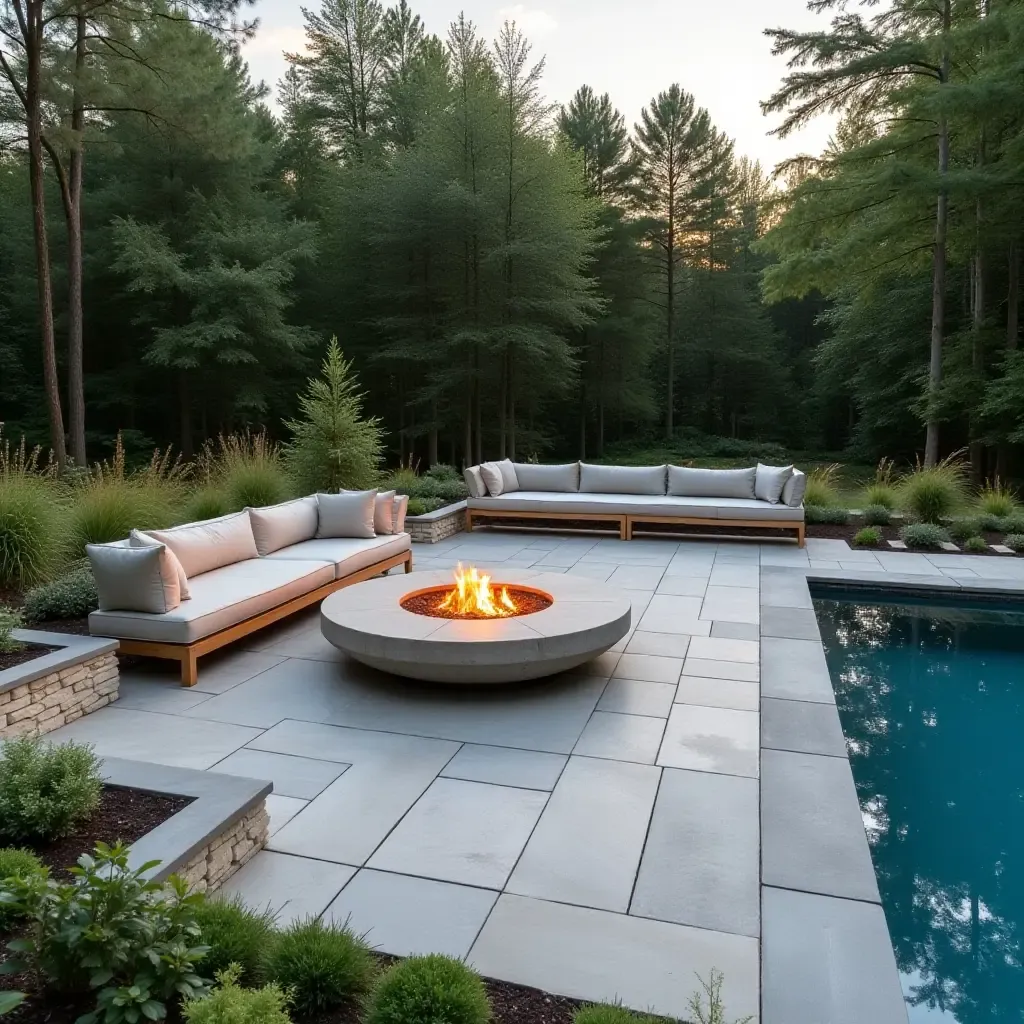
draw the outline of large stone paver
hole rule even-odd
[[[502,888],[526,843],[548,798],[544,792],[445,778],[436,780],[410,810],[368,861],[368,867],[494,889]]]
[[[567,760],[566,755],[499,747],[465,744],[440,773],[445,777],[530,789],[549,791],[553,788]]]
[[[364,935],[372,948],[397,956],[440,954],[462,959],[466,956],[499,895],[496,891],[366,869],[361,869],[326,910],[325,919],[348,924],[356,934]]]
[[[763,1024],[906,1024],[908,1017],[884,914],[880,906],[856,901],[766,887],[763,896]]]
[[[220,896],[227,898],[239,896],[251,907],[262,909],[268,907],[275,912],[279,927],[286,927],[294,921],[321,914],[355,873],[354,867],[318,860],[295,857],[264,850],[258,854],[225,882],[218,892]]]
[[[758,775],[758,712],[752,712],[676,703],[670,715],[657,761],[662,766],[753,777]]]
[[[236,725],[189,718],[178,715],[119,708],[111,705],[52,732],[47,739],[57,743],[73,740],[93,745],[100,756],[114,757],[184,768],[207,769],[260,734],[260,730]]]
[[[722,679],[682,675],[674,697],[674,702],[747,711],[759,711],[759,687],[757,683],[728,679]]]
[[[506,887],[510,892],[626,913],[661,773],[653,766],[573,756],[569,761]]]
[[[757,641],[734,639],[711,636],[711,637],[694,637],[689,645],[688,658],[750,664],[757,665],[759,661],[760,646]]]
[[[763,637],[761,643],[761,696],[795,700],[816,701],[834,704],[835,698],[823,649],[820,642],[816,641]]]
[[[685,658],[691,638],[691,636],[684,634],[649,632],[637,628],[632,634],[625,648],[625,653],[648,655],[681,659]]]
[[[757,937],[759,933],[759,885],[758,782],[752,779],[708,773],[664,769],[630,909],[630,914]]]
[[[700,597],[678,597],[660,594],[655,594],[649,601],[637,628],[642,631],[649,632],[697,635],[703,632],[698,626],[702,601]]]
[[[758,1013],[758,944],[756,939],[506,894],[500,897],[468,956],[469,963],[482,974],[590,1001],[622,1002],[628,1007],[687,1020],[689,1000],[697,985],[697,975],[707,978],[713,968],[724,973],[723,996],[729,1021]]]
[[[759,593],[757,589],[732,586],[719,586],[709,585],[704,597],[700,614],[700,620],[739,622],[755,624],[759,622]]]
[[[762,747],[808,753],[845,757],[847,749],[836,705],[817,702],[784,700],[764,698],[761,703]]]
[[[210,769],[215,772],[273,781],[275,795],[309,800],[315,797],[347,769],[347,764],[243,748],[231,754]]]
[[[269,818],[268,836],[272,836],[306,806],[307,800],[277,794],[272,792],[265,799],[266,808]]]
[[[879,893],[849,764],[844,758],[766,749],[762,751],[762,875],[764,884],[878,903]]]
[[[683,666],[683,658],[665,657],[627,652],[620,655],[613,673],[613,677],[673,684],[677,681]]]
[[[657,756],[665,726],[665,718],[595,711],[574,749],[575,754],[600,758],[607,758],[653,765]]]
[[[759,678],[759,666],[755,663],[711,660],[688,656],[684,664],[683,675],[690,675],[708,678],[719,678],[750,682],[757,682]]]
[[[599,711],[667,718],[670,711],[676,691],[675,684],[626,679],[611,678],[597,707]]]

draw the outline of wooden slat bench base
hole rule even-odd
[[[732,528],[753,528],[766,531],[790,531],[800,548],[805,546],[805,523],[801,521],[785,520],[712,519],[695,517],[606,514],[602,513],[513,511],[466,508],[466,531],[471,532],[475,523],[487,520],[500,520],[533,519],[604,523],[612,522],[618,525],[620,539],[627,540],[632,539],[634,526],[648,523],[668,525]]]
[[[207,654],[321,601],[332,593],[344,587],[373,577],[404,563],[406,573],[412,571],[412,553],[411,551],[391,556],[252,617],[189,644],[119,638],[118,654],[143,656],[179,662],[181,667],[181,682],[183,686],[194,686],[198,679],[198,659]]]

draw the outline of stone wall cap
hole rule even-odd
[[[465,498],[457,502],[443,506],[431,512],[424,513],[417,516],[411,516],[407,515],[406,520],[412,523],[429,523],[446,517],[466,509],[467,502]]]
[[[60,647],[60,649],[7,669],[0,670],[0,693],[31,682],[37,679],[88,661],[105,654],[116,652],[120,644],[115,639],[28,629],[13,630],[14,639],[24,642]]]

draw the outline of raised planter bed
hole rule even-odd
[[[409,533],[413,543],[433,544],[465,530],[465,519],[466,501],[462,500],[418,516],[406,516],[405,529]]]
[[[24,735],[42,735],[67,724],[117,699],[119,686],[118,664],[115,654],[119,643],[115,640],[36,630],[15,630],[14,638],[32,646],[21,653],[31,655],[15,664],[0,668],[0,739]]]
[[[853,538],[865,525],[854,518],[848,525],[826,524],[807,524],[807,538],[835,539],[846,540],[851,546],[863,550],[892,551],[889,541],[900,540],[900,525],[872,527],[879,531],[880,543],[874,546],[853,544]],[[980,557],[1013,557],[1012,553],[1008,555],[992,549],[991,545],[1001,544],[1003,534],[996,533],[984,533],[983,537],[990,546],[985,552],[977,552],[965,550],[963,544],[958,544],[959,552],[966,555],[976,555]],[[934,554],[949,553],[936,549],[909,549]]]

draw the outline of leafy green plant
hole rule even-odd
[[[80,1019],[79,1024],[135,1024],[165,1017],[167,1001],[176,996],[191,998],[207,993],[207,984],[196,972],[206,948],[198,944],[199,930],[193,910],[204,898],[201,894],[189,895],[185,883],[176,877],[164,884],[146,880],[144,874],[160,862],[152,862],[130,870],[127,847],[97,844],[94,855],[83,854],[72,871],[72,882],[61,884],[45,876],[34,875],[4,883],[5,892],[31,921],[29,936],[8,945],[24,957],[12,969],[35,969],[62,991],[95,992],[96,1010]]]
[[[961,543],[972,537],[976,536],[983,531],[978,519],[973,517],[958,517],[953,519],[948,523],[947,528],[950,537],[956,542]]]
[[[191,493],[185,503],[183,513],[183,522],[196,522],[220,517],[229,513],[232,509],[228,498],[224,490],[218,485],[211,483],[207,483]]]
[[[839,492],[836,483],[841,466],[837,464],[831,464],[826,466],[816,468],[807,475],[804,504],[824,508],[837,506],[840,501]]]
[[[1006,536],[1003,541],[1004,545],[1008,547],[1016,553],[1024,553],[1024,534],[1013,533]]]
[[[949,534],[942,528],[935,524],[926,522],[906,524],[900,531],[900,537],[908,547],[920,549],[938,549],[942,543],[949,540]]]
[[[862,512],[861,516],[863,523],[867,526],[881,526],[890,525],[892,518],[892,513],[890,508],[883,504],[872,504],[865,507]]]
[[[20,611],[0,604],[0,653],[11,653],[21,650],[25,644],[13,638],[13,631],[22,627],[24,623],[24,618]]]
[[[196,915],[203,941],[209,948],[203,967],[210,975],[226,970],[233,964],[237,968],[236,979],[251,984],[261,978],[261,963],[275,937],[275,916],[271,909],[257,910],[248,907],[238,895],[233,900],[211,899],[197,906]]]
[[[899,494],[901,506],[911,516],[923,523],[937,524],[952,515],[964,504],[965,496],[964,471],[963,464],[952,456],[932,467],[919,466],[903,480]]]
[[[882,539],[880,531],[877,528],[868,526],[861,529],[856,533],[853,539],[853,545],[859,547],[875,547],[879,545]]]
[[[365,1024],[486,1024],[490,1017],[490,1008],[485,988],[479,976],[460,960],[440,955],[410,957],[395,964],[379,978],[369,998],[365,1018]]]
[[[209,486],[214,485],[222,496],[228,512],[239,511],[248,506],[261,507],[280,503],[292,496],[292,486],[281,455],[280,447],[263,433],[220,434],[216,440],[207,443],[198,462]]]
[[[440,481],[451,481],[462,482],[463,478],[459,470],[451,464],[438,462],[427,469],[424,475]]]
[[[13,991],[0,991],[0,1016],[7,1014],[11,1012],[24,1001],[24,993]]]
[[[83,618],[98,607],[98,598],[95,581],[89,563],[83,562],[57,578],[30,590],[24,598],[23,607],[26,622],[36,623],[54,620]]]
[[[650,1016],[633,1012],[620,1005],[610,1004],[589,1004],[581,1007],[574,1013],[573,1024],[658,1024],[658,1019]]]
[[[440,499],[436,498],[410,498],[407,509],[407,516],[415,516],[422,515],[435,510],[443,506],[444,502]]]
[[[290,1020],[288,1013],[289,995],[277,985],[272,983],[256,990],[239,987],[239,968],[236,964],[224,970],[216,972],[215,976],[218,984],[206,998],[190,999],[182,1006],[182,1015],[187,1024],[289,1024]]]
[[[3,882],[8,879],[24,879],[33,874],[45,874],[46,870],[40,860],[31,851],[9,847],[0,849],[0,894],[4,891]],[[13,903],[6,903],[0,895],[0,933],[8,930],[24,916],[24,912],[19,910]]]
[[[981,513],[975,517],[980,532],[1012,532],[1012,524],[1015,518],[1020,526],[1024,530],[1024,516],[1014,515],[1004,518],[999,517],[989,513]]]
[[[983,512],[1001,518],[1005,518],[1013,514],[1017,509],[1016,493],[997,478],[994,481],[987,483],[979,490],[977,498],[977,506]]]
[[[850,514],[845,508],[837,507],[824,507],[812,505],[805,505],[805,519],[808,524],[820,524],[845,525],[849,522]]]
[[[0,838],[13,842],[47,840],[65,835],[98,806],[102,785],[98,759],[89,746],[69,741],[63,744],[51,745],[29,737],[10,739],[0,749]]]
[[[725,1007],[722,995],[722,987],[724,979],[723,973],[712,967],[707,981],[698,975],[699,990],[692,995],[689,1002],[690,1024],[727,1024]],[[747,1024],[754,1019],[752,1015],[736,1020],[733,1024]]]
[[[293,437],[284,447],[285,461],[301,493],[336,491],[340,488],[367,489],[376,484],[383,447],[383,434],[378,418],[364,418],[362,411],[363,394],[359,389],[351,363],[345,360],[336,338],[332,338],[322,366],[322,377],[309,379],[305,394],[298,396],[302,418],[285,422]]]
[[[988,550],[988,543],[982,536],[973,536],[966,539],[963,543],[963,550],[970,553],[986,553]]]
[[[62,510],[54,485],[33,476],[0,476],[0,587],[24,587],[44,579],[51,570],[61,545]]]
[[[318,919],[311,918],[294,923],[279,935],[265,959],[264,974],[267,980],[274,981],[292,992],[293,1006],[298,1014],[308,1015],[324,1012],[363,995],[369,988],[374,972],[374,961],[365,943],[347,927],[333,923],[326,924]]]

